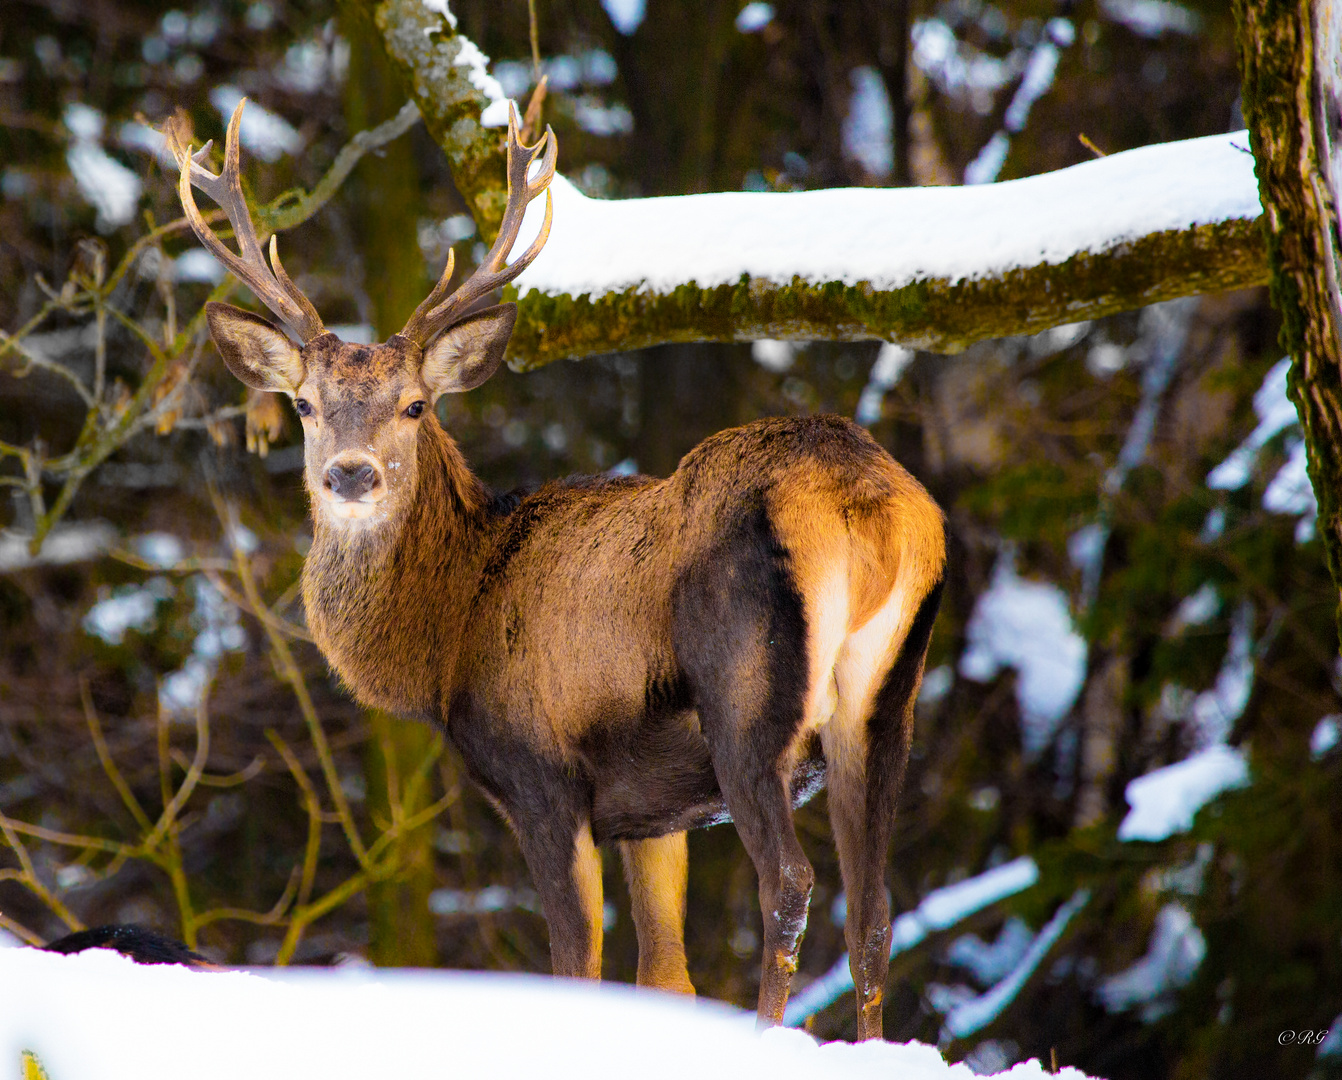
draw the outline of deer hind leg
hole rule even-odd
[[[746,515],[715,550],[707,552],[677,585],[673,636],[677,655],[692,689],[717,780],[740,837],[757,870],[764,932],[764,956],[758,1007],[760,1025],[780,1024],[804,933],[814,875],[794,832],[789,788],[793,749],[802,729],[808,697],[807,629],[802,599],[790,575],[787,559],[761,506],[756,515]]]
[[[538,893],[549,929],[553,973],[557,976],[599,979],[601,974],[603,911],[601,861],[587,820],[557,810],[551,813],[538,812],[522,820],[511,814],[522,851]]]
[[[683,935],[686,910],[686,891],[688,866],[686,833],[679,832],[656,838],[620,841],[620,848],[632,900],[632,911],[638,939],[639,955],[637,982],[640,986],[693,995],[695,991],[688,975]]]
[[[885,878],[897,801],[909,754],[917,692],[942,586],[937,582],[910,619],[904,592],[897,589],[879,612],[844,644],[836,669],[840,703],[832,720],[820,733],[827,762],[828,805],[847,898],[845,933],[856,997],[858,1039],[881,1038],[883,994],[890,963],[890,915]]]

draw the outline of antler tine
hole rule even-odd
[[[467,280],[454,293],[443,299],[452,268],[452,262],[429,297],[417,309],[400,334],[423,347],[437,334],[461,317],[475,301],[517,277],[538,256],[548,237],[552,221],[552,200],[549,187],[554,175],[557,158],[557,139],[548,124],[540,139],[530,146],[522,144],[519,137],[516,109],[510,104],[507,156],[508,199],[497,237],[487,256]],[[546,198],[545,216],[540,232],[525,253],[508,266],[507,259],[518,236],[528,204],[544,191]],[[535,179],[529,179],[530,168],[542,151],[541,167]]]
[[[251,289],[257,297],[306,343],[325,331],[316,309],[293,283],[279,261],[276,241],[272,235],[270,249],[272,269],[268,266],[241,188],[238,132],[246,99],[242,98],[235,110],[227,129],[223,171],[217,176],[202,166],[211,145],[208,141],[201,150],[194,153],[175,138],[170,142],[180,170],[178,192],[187,219],[201,243]],[[195,202],[192,186],[200,188],[221,207],[233,228],[240,255],[231,251],[206,223]]]

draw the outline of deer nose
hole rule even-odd
[[[371,463],[356,463],[348,465],[337,463],[328,467],[325,473],[325,483],[332,492],[342,498],[352,500],[358,499],[372,490],[377,484],[377,471]]]

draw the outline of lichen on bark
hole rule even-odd
[[[1281,342],[1293,359],[1288,387],[1304,430],[1310,476],[1319,506],[1318,526],[1332,577],[1342,600],[1342,306],[1338,300],[1337,192],[1329,190],[1328,152],[1329,128],[1337,119],[1337,70],[1338,11],[1325,0],[1235,0],[1243,89],[1243,110],[1248,124],[1263,207],[1272,299],[1282,318]],[[1338,611],[1339,637],[1342,641],[1342,603]]]

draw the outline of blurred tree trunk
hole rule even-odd
[[[1305,433],[1311,479],[1319,505],[1319,525],[1332,578],[1342,594],[1342,298],[1339,294],[1338,178],[1342,103],[1342,5],[1325,0],[1236,0],[1245,117],[1248,122],[1264,214],[1273,302],[1282,317],[1282,343],[1293,359],[1289,387]],[[1342,607],[1338,607],[1339,634],[1342,638]]]
[[[354,225],[363,257],[364,288],[371,305],[376,340],[382,340],[399,331],[428,288],[417,240],[418,170],[410,140],[400,139],[383,148],[380,156],[365,158],[356,171],[350,195],[356,208]],[[434,885],[433,824],[428,824],[408,834],[400,843],[400,871],[390,879],[369,885],[370,931],[369,957],[377,966],[435,966],[437,953],[433,919],[428,907],[428,896]],[[401,793],[390,789],[390,782],[400,787],[440,736],[426,726],[373,710],[369,715],[371,735],[365,762],[369,815],[385,821],[392,821],[392,803]],[[344,28],[352,47],[344,110],[350,130],[363,130],[395,114],[405,98],[376,38],[358,24]],[[428,806],[432,795],[426,784],[414,801],[400,807],[407,817]],[[355,16],[345,11],[347,24]]]

